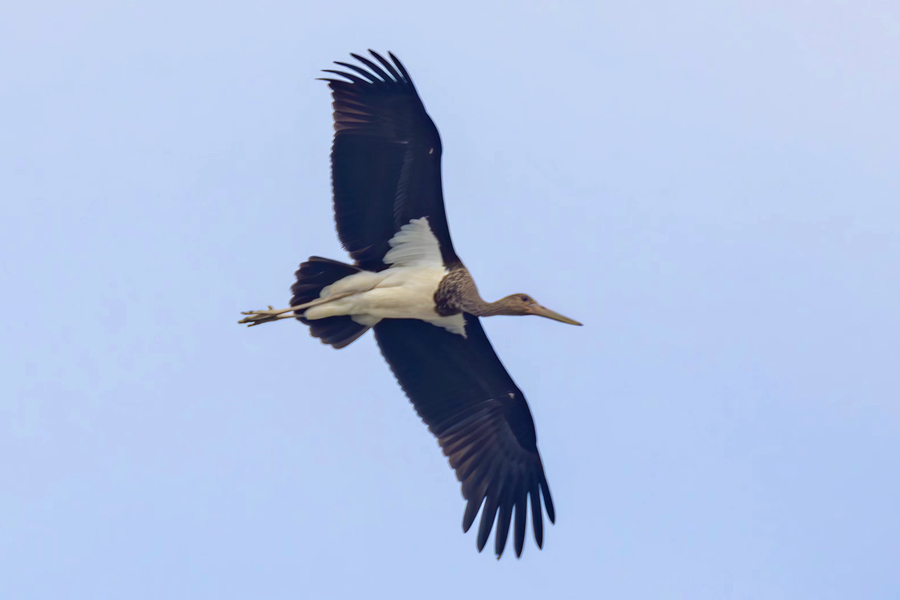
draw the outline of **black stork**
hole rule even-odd
[[[335,133],[331,157],[335,217],[339,239],[354,261],[352,265],[314,256],[299,266],[289,309],[246,312],[241,322],[251,326],[292,317],[309,326],[312,335],[335,348],[344,348],[373,327],[381,352],[421,418],[437,438],[460,482],[466,503],[462,529],[468,532],[483,504],[477,542],[479,552],[484,548],[499,510],[495,546],[497,558],[503,554],[515,508],[515,555],[520,556],[524,545],[527,499],[530,495],[533,530],[538,548],[543,542],[541,495],[550,521],[555,522],[555,512],[537,446],[533,420],[526,400],[496,355],[478,318],[496,315],[536,315],[575,325],[581,324],[543,307],[526,294],[513,294],[492,303],[481,299],[471,276],[454,251],[443,204],[441,176],[441,139],[402,63],[389,52],[390,61],[370,49],[373,59],[351,53],[360,64],[335,62],[347,70],[325,70],[343,79],[325,78],[332,91]]]

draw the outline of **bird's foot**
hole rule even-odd
[[[247,316],[238,322],[240,324],[246,324],[250,327],[282,319],[296,318],[294,312],[299,307],[291,307],[286,309],[274,310],[272,306],[268,306],[268,310],[250,311],[240,313]]]

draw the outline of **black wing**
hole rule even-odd
[[[498,528],[495,539],[495,551],[499,558],[505,546],[513,510],[515,506],[515,548],[517,556],[521,554],[525,536],[527,495],[531,497],[533,529],[538,548],[542,546],[543,531],[540,488],[550,522],[555,520],[553,504],[537,447],[533,420],[524,396],[511,379],[493,349],[477,317],[465,314],[467,338],[422,321],[385,319],[375,326],[375,335],[384,356],[420,416],[435,435],[462,485],[463,496],[468,501],[463,520],[464,532],[470,528],[483,501],[484,507],[478,534],[478,550],[482,550],[489,536],[499,508]]]
[[[412,219],[426,216],[440,245],[445,266],[451,266],[459,262],[453,250],[443,204],[440,161],[442,150],[439,133],[428,115],[406,70],[396,57],[389,53],[392,63],[370,50],[380,65],[362,56],[352,54],[363,66],[340,62],[335,62],[349,71],[326,70],[349,80],[327,79],[333,95],[335,134],[331,157],[335,216],[339,238],[345,248],[363,269],[378,271],[387,267],[382,260],[389,247],[388,242],[401,227]]]

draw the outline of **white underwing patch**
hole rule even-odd
[[[422,217],[418,219],[413,219],[399,230],[389,241],[391,248],[384,256],[383,263],[397,267],[420,267],[443,266],[443,262],[439,244],[430,227],[427,217]]]
[[[379,323],[382,319],[378,317],[370,315],[360,314],[350,315],[352,320],[357,323],[365,326],[372,327]]]
[[[418,319],[467,338],[464,315],[460,314],[445,317],[438,315],[435,309],[434,295],[447,272],[442,259],[439,243],[431,229],[426,216],[406,223],[389,241],[390,249],[382,259],[390,268],[378,272],[362,271],[346,277],[324,288],[320,298],[335,298],[306,310],[305,317],[312,320],[349,314],[354,322],[367,326],[373,326],[383,319]]]
[[[467,338],[467,333],[465,327],[465,319],[462,313],[448,317],[445,317],[436,322],[432,322],[432,324],[443,327],[450,332],[462,336],[463,338]]]

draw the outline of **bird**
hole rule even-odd
[[[497,315],[534,315],[573,325],[582,324],[542,306],[526,293],[515,293],[490,303],[481,297],[471,275],[454,251],[444,207],[441,172],[442,141],[405,66],[390,51],[387,58],[370,49],[371,57],[350,53],[357,63],[334,61],[340,69],[323,69],[332,96],[334,131],[331,159],[334,214],[338,236],[353,264],[313,256],[298,266],[289,308],[248,311],[239,323],[255,326],[284,319],[296,319],[308,326],[312,336],[337,349],[344,348],[372,329],[382,354],[403,390],[437,441],[458,478],[466,504],[462,527],[467,533],[481,510],[476,546],[481,553],[497,520],[494,553],[501,558],[513,522],[515,554],[521,558],[527,526],[526,513],[530,497],[533,535],[538,549],[543,547],[543,510],[555,524],[555,510],[536,441],[534,422],[526,399],[498,358],[479,319]]]

